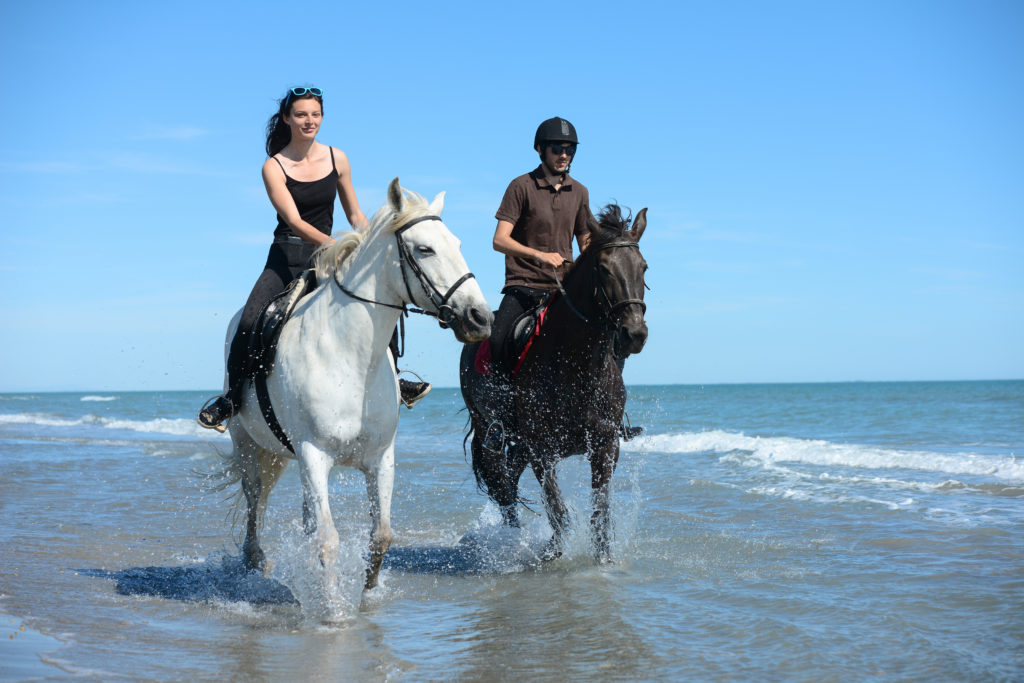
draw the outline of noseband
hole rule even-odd
[[[646,304],[642,299],[636,298],[625,299],[614,303],[610,300],[599,272],[595,273],[598,284],[598,289],[608,311],[604,317],[612,321],[616,312],[630,305],[640,305],[642,316],[646,311]],[[591,321],[585,316],[573,305],[558,276],[557,269],[554,268],[555,278],[559,290],[572,312],[588,325]],[[621,240],[604,243],[596,246],[595,251],[613,248],[639,248],[638,242]]]
[[[442,328],[447,328],[456,318],[454,311],[449,302],[457,289],[468,280],[476,277],[469,271],[461,277],[442,295],[419,265],[403,237],[403,233],[418,223],[429,220],[441,221],[439,216],[427,215],[413,219],[394,231],[399,249],[399,261],[403,279],[409,298],[409,304],[400,305],[368,299],[355,294],[343,286],[339,280],[335,270],[334,279],[339,288],[350,297],[357,300],[400,310],[406,313],[410,312],[432,316],[437,318]],[[437,311],[430,311],[409,306],[414,300],[406,267],[413,272],[424,292],[435,307]]]

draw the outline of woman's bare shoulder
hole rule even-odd
[[[265,180],[282,179],[286,178],[285,173],[279,161],[273,157],[269,157],[262,166],[261,170],[261,174]]]

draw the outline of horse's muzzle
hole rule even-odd
[[[474,305],[461,312],[461,315],[457,312],[453,319],[446,325],[452,329],[459,342],[470,343],[489,338],[493,321],[493,314],[486,305]]]
[[[629,355],[639,353],[643,348],[646,342],[648,335],[648,329],[646,324],[641,318],[638,322],[632,321],[622,324],[617,328],[614,340],[614,352],[617,357],[624,358]]]

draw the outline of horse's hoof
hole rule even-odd
[[[552,540],[545,547],[540,554],[539,557],[542,562],[549,562],[559,558],[562,554],[562,550],[559,544]]]
[[[515,506],[507,506],[501,508],[503,523],[507,526],[511,528],[517,529],[521,528],[521,525],[518,513]]]
[[[248,553],[245,558],[244,565],[246,572],[258,572],[266,574],[269,570],[267,564],[264,553],[260,550],[258,550],[254,553]]]

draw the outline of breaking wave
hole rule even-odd
[[[227,439],[227,436],[201,427],[192,419],[180,418],[159,418],[140,420],[134,420],[122,418],[109,418],[91,414],[76,418],[65,418],[36,413],[17,413],[13,414],[0,414],[0,425],[23,425],[59,428],[94,428],[183,437],[194,437]]]
[[[941,453],[928,451],[891,449],[877,446],[835,443],[823,440],[782,437],[758,437],[718,430],[701,432],[657,435],[641,437],[623,445],[623,450],[669,453],[698,453],[743,454],[766,466],[776,463],[801,463],[815,465],[873,469],[909,469],[953,475],[975,475],[993,477],[1010,482],[1024,482],[1024,462],[1015,455],[989,455],[974,453]]]

